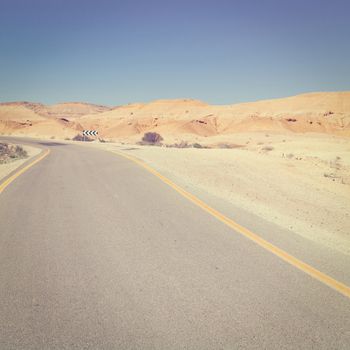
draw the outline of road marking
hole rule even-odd
[[[50,152],[50,150],[48,149],[38,158],[37,158],[33,161],[24,167],[22,168],[2,183],[0,185],[0,193],[2,193],[4,189],[18,177],[30,168],[46,157]]]
[[[228,226],[236,231],[286,262],[314,278],[323,283],[347,297],[350,298],[350,287],[338,281],[307,264],[262,238],[248,229],[242,226],[208,205],[197,197],[182,188],[170,180],[142,161],[134,157],[118,151],[110,151],[129,160],[130,160],[142,167],[157,177],[176,191],[183,196],[213,216]]]

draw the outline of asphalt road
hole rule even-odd
[[[350,299],[314,279],[243,237],[187,200],[144,169],[125,159],[107,152],[86,147],[48,142],[39,145],[51,150],[51,154],[15,180],[0,196],[0,349],[247,349],[350,349]]]

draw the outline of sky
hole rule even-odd
[[[94,0],[0,0],[0,101],[29,101],[49,104],[72,101],[81,101],[114,106],[134,102],[143,102],[166,98],[195,98],[214,104],[226,104],[289,96],[307,92],[350,90],[350,0],[200,0],[147,0]]]

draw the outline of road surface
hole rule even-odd
[[[350,349],[350,299],[307,275],[240,235],[180,195],[154,176],[128,160],[111,153],[87,147],[51,142],[30,141],[35,145],[52,150],[50,154],[15,180],[0,195],[0,349],[267,349]]]

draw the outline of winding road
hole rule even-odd
[[[272,254],[240,234],[234,234],[232,229],[185,198],[143,168],[123,157],[94,148],[57,142],[26,140],[29,144],[50,150],[50,154],[13,181],[0,195],[0,349],[261,349],[350,349],[350,299]]]

